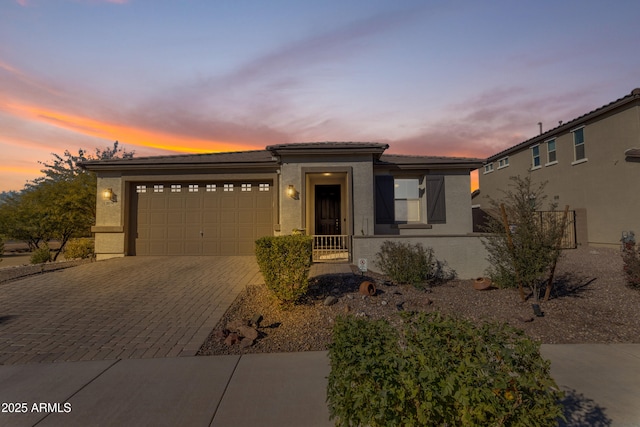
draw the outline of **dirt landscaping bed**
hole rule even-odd
[[[566,251],[558,266],[551,300],[540,304],[544,317],[534,316],[531,299],[522,304],[516,289],[496,289],[476,291],[471,280],[456,280],[424,291],[408,285],[398,286],[390,283],[382,276],[371,274],[363,278],[354,266],[352,274],[322,276],[313,278],[309,295],[300,305],[286,309],[280,307],[264,286],[249,287],[239,295],[200,349],[199,355],[209,355],[326,350],[331,338],[331,330],[336,317],[348,314],[376,319],[385,318],[395,324],[400,324],[400,311],[437,311],[477,322],[490,321],[506,322],[523,330],[531,337],[548,344],[580,343],[640,343],[640,292],[625,287],[620,250],[600,248],[581,248]],[[237,337],[230,339],[226,330],[235,330],[240,325],[250,324],[253,318],[258,335],[256,339]],[[375,283],[377,291],[373,297],[358,293],[359,284],[367,279]]]

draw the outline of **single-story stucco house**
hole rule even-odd
[[[486,266],[485,251],[478,234],[473,234],[469,172],[482,166],[482,159],[384,154],[388,144],[351,142],[323,142],[271,145],[264,150],[87,161],[82,166],[97,173],[98,196],[96,224],[93,228],[97,258],[155,255],[253,255],[255,240],[260,236],[287,234],[299,231],[314,236],[314,261],[366,261],[369,269],[376,270],[375,255],[385,239],[423,244],[434,249],[437,259],[446,261],[463,279],[482,275]]]

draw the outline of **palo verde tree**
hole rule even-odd
[[[530,176],[523,177],[515,176],[510,178],[511,183],[500,200],[490,200],[491,214],[484,231],[490,234],[482,241],[488,252],[489,267],[487,273],[494,283],[501,287],[519,287],[521,299],[525,300],[524,288],[529,288],[537,302],[540,295],[541,285],[548,279],[546,299],[548,299],[555,266],[561,254],[560,243],[566,227],[566,208],[564,215],[544,215],[540,212],[546,199],[544,192],[546,181],[534,187]],[[555,203],[549,203],[548,211],[555,211],[557,207]]]
[[[95,222],[96,189],[97,181],[95,174],[82,168],[81,163],[87,160],[121,158],[131,158],[135,154],[121,148],[116,140],[113,146],[97,150],[92,154],[80,148],[77,155],[66,150],[62,156],[54,153],[52,162],[41,162],[43,175],[30,183],[20,192],[13,193],[5,197],[0,205],[0,233],[11,238],[27,242],[33,250],[52,239],[59,239],[60,245],[54,256],[55,261],[70,238],[89,236],[91,227]]]

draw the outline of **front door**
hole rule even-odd
[[[341,208],[340,204],[341,198],[340,189],[340,185],[315,185],[315,234],[320,235],[341,235]]]

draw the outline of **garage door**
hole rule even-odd
[[[271,183],[263,182],[210,182],[177,184],[165,183],[153,183],[134,185],[131,227],[134,233],[132,254],[139,255],[250,255],[254,253],[254,242],[259,237],[273,234],[273,208]]]

